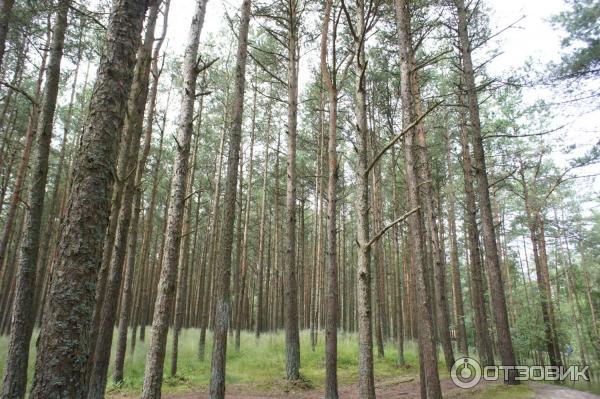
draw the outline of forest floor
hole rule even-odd
[[[300,385],[292,385],[285,380],[285,347],[283,333],[265,334],[258,340],[249,332],[242,333],[241,349],[238,353],[233,349],[234,339],[230,341],[231,347],[227,354],[227,399],[270,399],[279,398],[318,399],[323,397],[325,374],[323,335],[319,335],[319,340],[314,352],[311,347],[309,334],[304,330],[301,334],[301,373],[304,380]],[[208,333],[206,341],[206,356],[204,360],[198,359],[198,342],[199,332],[196,328],[183,331],[179,341],[179,360],[176,376],[170,376],[171,364],[171,335],[168,343],[164,369],[163,398],[178,399],[207,398],[210,375],[210,355],[212,348],[212,336]],[[378,399],[419,399],[419,385],[417,348],[415,342],[405,342],[405,366],[398,368],[396,347],[391,343],[385,346],[385,357],[375,357],[375,371],[377,395]],[[441,355],[439,368],[444,398],[477,399],[570,399],[574,398],[600,399],[598,396],[554,385],[536,384],[508,387],[501,384],[481,384],[468,391],[456,387],[450,380]],[[341,333],[338,342],[338,377],[341,399],[357,399],[358,361],[358,342],[356,334]],[[145,343],[138,341],[133,355],[129,350],[125,363],[125,380],[117,385],[109,382],[106,397],[112,399],[130,399],[139,397],[142,388],[148,339]],[[8,341],[7,337],[0,337],[0,374],[3,368]],[[30,370],[33,370],[35,358],[35,336],[30,349]],[[599,389],[593,393],[600,394],[600,385],[578,385],[577,389],[588,390]],[[112,375],[113,362],[108,375]]]
[[[381,382],[376,387],[376,396],[380,399],[420,399],[419,383],[413,378],[405,380],[397,379]],[[283,398],[306,399],[323,399],[323,390],[311,390],[307,391],[297,391],[282,393],[267,393],[252,395],[234,392],[228,392],[227,397],[233,399],[268,399]],[[448,398],[464,398],[465,391],[457,387],[449,380],[443,380],[442,385],[444,396]],[[354,399],[358,398],[358,385],[350,385],[352,386],[341,387],[339,391],[340,398],[349,399]],[[190,394],[166,396],[166,399],[203,399],[208,397],[206,393],[190,393]],[[469,391],[469,397],[486,391],[490,388],[482,384],[477,387]]]
[[[563,386],[531,382],[517,387],[511,387],[500,384],[483,383],[467,391],[457,387],[449,380],[442,380],[442,388],[444,397],[448,399],[460,398],[479,399],[588,399],[600,399],[599,395],[578,390]],[[285,392],[274,392],[248,393],[249,387],[238,387],[234,386],[227,389],[227,399],[271,399],[282,398],[305,399],[320,399],[324,396],[322,390],[289,390]],[[376,387],[376,394],[378,399],[420,399],[419,385],[414,378],[409,379],[395,379],[379,382]],[[208,398],[207,392],[189,392],[164,395],[164,399],[203,399]],[[358,399],[357,384],[340,388],[339,394],[342,399]],[[132,398],[132,396],[122,395],[116,395],[111,398],[118,399]]]
[[[445,398],[450,399],[534,399],[533,392],[527,386],[509,387],[498,384],[482,383],[467,391],[458,387],[449,380],[442,380],[442,389]],[[231,399],[271,399],[282,398],[305,399],[323,399],[323,391],[319,389],[290,389],[286,391],[249,392],[251,387],[232,386],[227,388],[226,398]],[[413,378],[408,379],[393,379],[380,382],[376,384],[376,394],[378,399],[420,399],[419,383]],[[207,392],[188,392],[163,395],[163,399],[203,399],[208,398]],[[358,386],[354,384],[349,386],[339,387],[339,397],[345,399],[358,399]],[[128,399],[134,396],[116,395],[111,399]]]
[[[600,396],[589,392],[584,392],[567,387],[548,384],[536,383],[529,383],[529,385],[532,389],[535,395],[535,398],[544,399],[600,399]]]

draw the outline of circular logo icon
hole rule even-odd
[[[478,361],[469,357],[464,357],[456,360],[452,367],[450,374],[452,380],[456,386],[465,389],[473,388],[482,380],[482,368]]]

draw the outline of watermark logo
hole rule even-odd
[[[464,357],[456,360],[452,368],[450,373],[452,381],[460,388],[468,389],[476,386],[482,380],[482,368],[478,361],[472,358]]]
[[[589,376],[589,366],[581,366],[575,365],[567,367],[547,366],[488,366],[482,367],[480,363],[475,359],[468,357],[463,357],[456,360],[452,367],[450,374],[452,380],[455,385],[461,388],[467,389],[475,387],[481,380],[490,381],[497,381],[501,379],[508,380],[510,374],[514,374],[516,381],[590,381]]]

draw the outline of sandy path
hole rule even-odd
[[[529,383],[529,385],[535,393],[535,398],[544,399],[600,399],[600,396],[593,394],[580,391],[561,386],[555,385],[536,383]]]

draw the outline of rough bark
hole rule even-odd
[[[54,185],[51,196],[47,213],[46,223],[41,231],[41,239],[37,261],[37,270],[34,305],[33,311],[39,324],[42,307],[42,296],[48,275],[48,260],[51,250],[55,248],[54,244],[56,240],[57,232],[58,220],[60,216],[60,206],[68,189],[67,185],[62,183],[67,155],[69,136],[72,132],[73,116],[80,68],[82,64],[84,53],[83,39],[84,25],[80,19],[79,28],[79,35],[77,56],[69,102],[64,120],[63,133],[60,148],[60,152],[57,166],[53,178]],[[83,93],[87,89],[89,66],[88,62],[83,88]],[[83,101],[78,108],[83,109]],[[82,124],[79,118],[77,125]]]
[[[198,0],[191,24],[182,68],[183,84],[177,139],[177,146],[171,183],[170,196],[165,243],[165,249],[162,260],[162,265],[155,304],[152,328],[152,339],[147,356],[142,394],[142,399],[156,399],[161,397],[161,392],[166,342],[176,284],[182,224],[185,202],[185,191],[187,179],[190,149],[193,130],[193,118],[198,70],[197,63],[200,39],[208,0]]]
[[[130,184],[129,173],[129,156],[133,135],[133,130],[126,128],[119,144],[119,151],[116,166],[116,177],[112,193],[110,213],[108,226],[105,232],[101,265],[98,274],[97,284],[90,336],[90,347],[96,348],[99,332],[100,334],[104,306],[104,302],[107,297],[106,291],[110,281],[109,281],[113,256],[113,252],[116,246],[115,243],[121,210],[123,195],[126,186]],[[90,367],[94,362],[95,350],[92,349],[92,361]]]
[[[114,4],[103,51],[99,66],[86,127],[82,135],[79,155],[74,164],[74,172],[70,195],[53,266],[53,276],[46,304],[38,345],[35,373],[30,398],[46,398],[83,397],[87,387],[85,370],[89,359],[89,331],[92,314],[98,269],[101,259],[104,234],[108,222],[116,149],[125,114],[125,108],[132,82],[136,51],[140,42],[140,35],[145,8],[144,2],[137,0],[117,0]]]
[[[61,0],[58,5],[54,24],[43,98],[37,130],[37,149],[32,170],[32,181],[28,199],[28,209],[22,239],[16,282],[15,294],[12,311],[11,332],[4,372],[2,399],[22,398],[25,394],[29,349],[35,316],[34,307],[37,256],[40,245],[40,237],[48,171],[48,164],[54,117],[60,79],[60,72],[70,0]]]
[[[118,313],[116,311],[118,303],[128,241],[128,235],[131,223],[137,176],[143,170],[136,170],[136,179],[128,178],[125,184],[119,213],[114,246],[103,305],[100,311],[100,324],[90,376],[88,399],[104,398],[115,322]],[[138,51],[133,83],[130,98],[127,105],[127,116],[123,134],[131,136],[131,142],[124,170],[128,173],[135,169],[138,157],[143,126],[142,126],[148,91],[152,44],[154,39],[154,33],[160,2],[154,0],[151,4],[146,26],[146,32],[143,44]],[[121,312],[127,312],[128,308],[121,303]],[[131,292],[126,292],[127,298]]]

